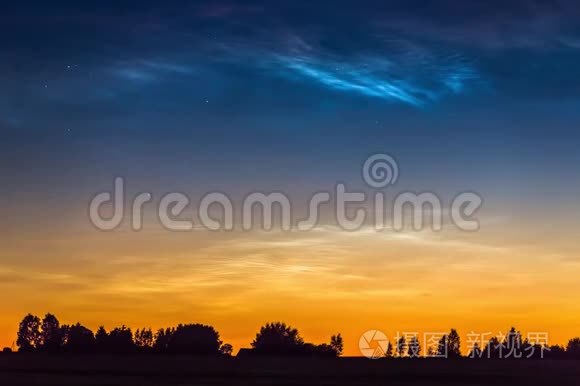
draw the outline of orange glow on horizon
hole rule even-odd
[[[554,246],[538,246],[532,241],[510,245],[505,242],[506,231],[470,233],[382,232],[366,229],[355,232],[343,232],[326,226],[309,233],[260,232],[228,233],[197,232],[181,234],[158,231],[104,233],[90,232],[68,238],[49,237],[28,243],[9,243],[3,252],[7,256],[16,251],[18,256],[43,253],[43,260],[28,264],[25,259],[8,261],[0,269],[4,311],[0,317],[0,345],[11,347],[19,321],[28,312],[42,316],[47,312],[55,313],[64,324],[79,322],[94,330],[102,323],[108,329],[124,324],[134,329],[146,327],[156,328],[195,322],[213,325],[220,333],[223,341],[234,345],[235,350],[249,346],[260,326],[267,322],[280,320],[298,328],[305,339],[317,343],[328,342],[331,335],[340,332],[345,340],[345,355],[359,355],[358,339],[366,330],[379,329],[392,338],[396,332],[446,332],[455,327],[462,337],[464,351],[466,333],[506,332],[513,325],[524,333],[536,331],[549,332],[551,344],[565,344],[568,339],[580,334],[580,306],[577,302],[580,290],[576,284],[580,266]]]

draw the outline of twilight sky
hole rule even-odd
[[[507,330],[514,323],[525,331],[549,331],[556,343],[580,333],[578,219],[580,199],[580,130],[580,8],[572,1],[335,1],[331,2],[213,1],[55,1],[17,1],[3,6],[0,15],[0,242],[0,345],[11,346],[19,319],[27,312],[55,312],[65,323],[80,321],[91,327],[121,325],[158,327],[186,321],[212,323],[235,348],[248,345],[260,324],[280,318],[298,327],[308,339],[321,342],[337,331],[345,334],[347,354],[357,355],[358,337],[368,329],[380,328],[387,332],[459,329],[463,333]],[[344,181],[351,189],[363,189],[359,166],[373,152],[386,152],[396,157],[401,171],[397,190],[432,191],[447,199],[464,190],[477,191],[484,199],[480,232],[466,233],[447,228],[440,232],[375,232],[367,228],[348,233],[337,230],[330,219],[312,232],[169,232],[155,222],[153,211],[143,232],[131,232],[127,221],[117,231],[105,233],[93,229],[87,217],[88,202],[95,193],[112,188],[114,176],[125,176],[129,194],[148,190],[157,198],[165,192],[184,192],[195,199],[210,191],[222,191],[239,200],[252,191],[283,191],[295,199],[297,210],[306,210],[306,197]]]

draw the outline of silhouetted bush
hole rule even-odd
[[[580,338],[574,338],[569,341],[567,345],[566,350],[567,355],[571,358],[580,359]]]
[[[133,335],[131,329],[124,326],[115,328],[109,332],[106,342],[107,352],[115,354],[127,354],[137,351],[133,341]]]
[[[71,326],[64,326],[62,327],[64,334],[64,351],[74,353],[91,353],[95,352],[96,342],[93,332],[79,323]]]
[[[568,355],[565,348],[562,346],[557,345],[553,345],[549,347],[549,350],[544,353],[544,357],[546,358],[553,359],[565,359],[569,356]]]
[[[219,337],[219,333],[214,328],[210,326],[199,324],[190,324],[184,325],[180,324],[172,332],[166,348],[167,353],[172,354],[180,354],[206,356],[209,355],[219,355],[219,350],[222,343]]]
[[[304,342],[299,335],[298,330],[280,322],[276,322],[272,323],[268,323],[262,327],[254,340],[251,344],[257,354],[272,355],[298,355],[303,348]]]
[[[222,356],[232,356],[233,352],[233,347],[231,344],[225,343],[227,344],[222,344],[222,345],[219,350],[219,351]]]
[[[173,336],[174,330],[173,328],[165,328],[167,329],[160,328],[156,333],[154,339],[153,352],[158,353],[166,353],[169,345],[170,340]]]
[[[315,345],[310,343],[305,343],[299,334],[298,330],[289,326],[281,322],[273,322],[261,327],[252,344],[255,355],[266,356],[306,356],[329,357],[337,357],[342,353],[343,347],[343,342],[340,334],[332,337],[330,344]]]

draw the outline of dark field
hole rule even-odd
[[[368,385],[372,384],[403,385],[580,385],[580,361],[523,360],[519,361],[501,360],[497,361],[447,360],[370,360],[362,358],[344,358],[332,360],[318,359],[259,359],[255,358],[207,359],[202,358],[134,356],[130,357],[68,356],[52,357],[36,356],[2,355],[0,359],[0,384],[5,386],[14,385],[72,385],[76,386],[95,385],[298,385],[308,384],[323,385]]]

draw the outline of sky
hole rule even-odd
[[[396,331],[417,331],[504,332],[514,324],[523,331],[548,331],[554,344],[580,334],[578,219],[580,184],[579,160],[580,78],[580,8],[572,1],[370,1],[362,2],[180,1],[54,1],[17,1],[4,5],[0,14],[0,236],[0,346],[12,346],[19,320],[27,313],[54,313],[67,323],[79,321],[94,329],[99,326],[163,327],[181,322],[201,322],[214,325],[235,348],[247,347],[261,324],[280,319],[297,327],[308,341],[322,342],[338,331],[345,336],[345,354],[358,355],[358,339],[365,331],[377,328],[392,336]],[[154,201],[167,192],[185,192],[194,202],[208,192],[221,191],[237,202],[251,192],[285,192],[299,213],[308,210],[307,197],[343,182],[350,189],[372,191],[360,177],[361,164],[372,153],[388,153],[397,160],[400,176],[387,193],[433,191],[447,202],[461,191],[477,192],[485,202],[476,214],[481,226],[478,232],[463,232],[447,224],[442,231],[376,231],[368,224],[350,233],[337,228],[329,211],[312,232],[252,231],[211,232],[197,227],[191,232],[171,232],[161,226],[149,206],[143,231],[132,232],[128,216],[114,232],[95,230],[86,214],[93,195],[112,189],[114,177],[124,176],[128,196],[151,191]]]

